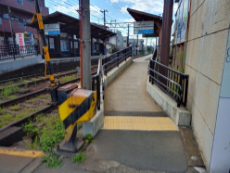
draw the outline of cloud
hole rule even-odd
[[[110,1],[115,3],[115,1],[118,2],[128,3],[128,7],[127,5],[121,8],[121,11],[125,13],[126,11],[127,13],[127,7],[131,8],[148,13],[152,13],[157,15],[163,13],[163,0],[144,0],[146,1],[140,0],[110,0]]]
[[[72,6],[67,8],[66,6],[54,6],[53,8],[57,11],[67,14],[71,16],[76,17],[78,16],[78,12],[75,10],[79,9],[79,8],[78,4],[77,6]]]
[[[79,13],[75,10],[78,10],[79,9],[79,5],[75,5],[77,6],[66,7],[68,6],[54,6],[53,8],[57,11],[67,14],[71,16],[79,18],[77,17],[79,17]],[[90,5],[90,13],[95,16],[101,16],[100,8],[96,6]],[[64,1],[66,0],[61,0]]]
[[[102,10],[98,7],[93,5],[90,5],[90,13],[97,16],[101,16],[102,13],[100,11]]]
[[[123,8],[122,6],[120,11],[124,14],[128,11],[127,10],[128,6],[124,6]]]

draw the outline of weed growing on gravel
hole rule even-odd
[[[0,128],[6,126],[8,123],[9,125],[10,120],[12,119],[12,115],[11,114],[7,114],[5,115],[1,115],[0,118]]]
[[[45,99],[49,99],[50,97],[50,95],[39,95],[38,98]]]
[[[64,127],[63,123],[60,119],[59,117],[57,118],[53,120],[55,121],[49,120],[51,121],[47,121],[46,125],[44,127],[46,128],[43,128],[40,137],[40,149],[45,152],[51,152],[54,146],[60,142],[64,137]]]
[[[88,143],[93,142],[94,144],[93,138],[91,134],[86,134],[84,138],[86,143]]]
[[[39,132],[39,128],[35,127],[34,126],[32,123],[32,122],[27,123],[29,124],[26,123],[22,125],[23,131],[28,135],[33,135],[38,133]]]
[[[18,97],[15,95],[11,95],[6,98],[8,99],[14,99]]]
[[[28,86],[28,82],[26,81],[23,82],[25,87],[26,89]]]
[[[77,163],[81,163],[87,160],[87,156],[83,153],[80,153],[76,154],[76,156],[72,157],[72,162]]]
[[[65,76],[59,79],[60,82],[67,82],[76,78],[73,76]]]
[[[25,140],[25,142],[30,149],[35,150],[37,147],[38,136],[37,135],[32,143],[31,143]]]
[[[4,98],[6,98],[10,95],[14,93],[20,89],[18,86],[14,86],[12,87],[6,88],[1,91],[1,96]]]
[[[10,110],[14,111],[18,111],[20,109],[20,105],[18,105],[20,104],[9,107]]]
[[[12,81],[8,81],[10,82],[7,82],[2,85],[7,86],[14,84],[14,82]]]
[[[32,99],[24,101],[27,103],[32,103],[36,102],[37,99],[35,98]]]
[[[62,161],[57,153],[52,152],[52,153],[47,154],[46,156],[42,158],[42,163],[45,163],[47,167],[51,168],[60,167],[61,167],[63,163],[62,162]]]

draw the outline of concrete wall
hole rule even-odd
[[[185,73],[189,75],[188,103],[187,108],[192,114],[192,126],[202,155],[207,168],[210,172],[210,162],[212,153],[213,141],[214,136],[220,92],[226,48],[229,28],[230,20],[230,1],[222,0],[191,0],[191,6],[188,41],[187,43],[187,47],[185,67]]]
[[[0,62],[0,73],[8,72],[14,70],[28,66],[34,64],[38,63],[42,61],[42,56],[40,55],[36,56],[30,56],[22,58],[18,58],[14,61],[15,60],[7,60]]]

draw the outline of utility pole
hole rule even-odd
[[[80,60],[81,80],[81,88],[91,90],[91,47],[91,39],[90,18],[90,13],[89,0],[79,0],[79,14],[80,26],[79,24],[80,30]]]
[[[162,28],[162,42],[160,46],[161,46],[160,63],[166,66],[168,66],[169,62],[170,43],[171,33],[172,18],[173,8],[173,0],[164,0],[164,9],[163,13]]]
[[[53,103],[57,103],[58,99],[57,97],[57,93],[55,88],[57,87],[55,81],[50,60],[49,50],[46,42],[46,38],[44,30],[44,26],[42,16],[39,5],[38,0],[35,0],[35,5],[37,20],[39,28],[39,31],[42,39],[43,47],[44,54],[45,60],[46,61],[49,73],[50,87],[50,92],[52,100]]]
[[[128,25],[128,30],[127,43],[127,48],[129,45],[129,23]]]
[[[104,28],[105,30],[105,26],[106,20],[105,13],[109,11],[105,10],[101,11],[103,10],[100,11],[104,14]]]
[[[136,55],[137,55],[138,43],[138,35],[137,33],[137,38],[136,51]]]
[[[11,16],[12,16],[11,13],[10,6],[8,6],[8,10],[9,22],[11,31],[11,35],[13,40],[13,47],[14,61],[15,59],[15,44],[16,46],[15,41],[15,35],[13,30]]]

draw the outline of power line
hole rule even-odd
[[[120,11],[122,11],[120,6],[115,2],[112,0],[111,0],[118,8],[121,13],[124,14]],[[129,17],[129,15],[128,17],[125,13],[123,16],[125,15],[128,19]]]
[[[69,5],[63,6],[63,4],[61,4],[52,0],[48,0],[50,1],[46,1],[46,2],[51,4],[52,6],[48,8],[52,8],[58,11],[57,8],[52,7],[54,4],[54,6],[59,8],[59,9],[63,10],[62,12],[76,16],[79,14],[76,12],[75,13],[75,9],[69,10],[69,12],[67,8],[73,7],[74,6],[72,3],[72,5],[68,3],[65,3]],[[100,18],[92,14],[90,14],[91,16],[95,18],[100,19]],[[76,6],[78,6],[77,4]],[[58,5],[60,6],[57,6]]]
[[[127,16],[126,16],[123,13],[121,13],[121,10],[119,8],[117,8],[117,6],[115,6],[114,4],[116,4],[114,1],[110,0],[109,1],[124,17],[127,18]],[[112,1],[112,2],[111,1]],[[113,2],[113,3],[112,3]]]

